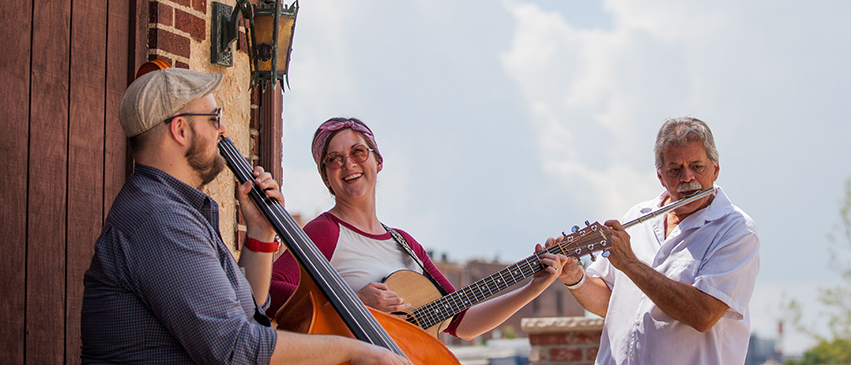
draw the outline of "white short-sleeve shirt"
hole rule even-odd
[[[717,185],[717,194],[709,206],[688,216],[665,238],[665,214],[661,215],[627,230],[631,237],[632,249],[638,259],[672,279],[689,284],[727,304],[730,308],[707,333],[701,333],[692,327],[673,319],[662,311],[623,273],[613,267],[607,259],[596,260],[587,270],[589,276],[602,278],[612,291],[596,364],[742,364],[746,356],[749,338],[749,314],[748,307],[759,268],[759,241],[753,220],[731,202]],[[653,200],[636,205],[623,218],[623,223],[659,208],[669,194],[665,192]]]

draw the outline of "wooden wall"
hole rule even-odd
[[[0,154],[5,161],[0,178],[0,230],[3,238],[2,263],[0,267],[0,344],[0,364],[51,364],[80,362],[80,316],[83,288],[82,279],[91,259],[92,249],[110,205],[126,177],[128,161],[125,138],[117,119],[118,104],[137,67],[145,60],[147,21],[148,4],[148,0],[23,0],[0,2],[0,66],[1,111]]]

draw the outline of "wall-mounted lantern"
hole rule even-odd
[[[251,86],[257,85],[259,80],[280,80],[287,75],[298,6],[297,0],[291,6],[283,5],[280,0],[262,0],[256,5],[250,3],[246,0],[237,0],[235,8],[228,5],[216,2],[212,2],[211,47],[211,63],[229,67],[233,65],[233,56],[232,45],[238,35],[239,12],[242,18],[248,22],[246,29],[252,75]]]

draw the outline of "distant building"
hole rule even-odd
[[[450,349],[457,357],[462,364],[467,365],[525,365],[529,364],[529,359],[530,345],[528,339],[522,338],[523,339],[501,340],[490,340],[486,342],[484,346],[470,346],[454,347]]]
[[[778,364],[783,362],[783,356],[777,351],[775,341],[774,339],[760,339],[754,333],[750,337],[749,345],[744,365],[753,365]]]
[[[584,316],[585,311],[564,286],[557,280],[537,298],[528,304],[495,329],[476,338],[472,341],[466,341],[444,333],[440,333],[440,339],[449,346],[481,345],[492,339],[507,339],[528,337],[521,329],[521,318],[544,317],[563,317]],[[460,264],[448,261],[445,254],[438,258],[429,253],[437,267],[452,284],[457,289],[473,283],[480,279],[487,277],[514,263],[501,263],[494,260],[489,262],[479,259],[468,261],[464,264]],[[494,297],[504,294],[527,284],[532,278],[528,278],[495,295]],[[517,258],[518,262],[524,258]]]

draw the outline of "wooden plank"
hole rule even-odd
[[[107,0],[73,1],[71,10],[70,77],[69,119],[68,130],[68,206],[67,227],[65,317],[65,364],[79,364],[82,343],[80,326],[83,292],[83,276],[91,261],[94,243],[100,233],[103,221],[104,141],[107,17]]]
[[[134,74],[135,68],[135,62],[130,62],[134,59],[135,50],[134,43],[130,43],[135,21],[131,16],[133,8],[128,0],[108,0],[107,39],[106,78],[104,128],[104,177],[103,220],[126,179],[128,159],[127,141],[118,119],[118,110],[121,99]]]
[[[133,53],[135,63],[132,69],[132,73],[135,77],[135,71],[144,63],[148,61],[148,24],[150,5],[148,0],[134,0],[135,7],[131,15],[132,25],[134,30],[133,39],[135,52]]]
[[[4,100],[0,105],[3,117],[3,131],[0,135],[0,154],[4,159],[3,172],[0,177],[0,233],[4,239],[3,262],[0,266],[0,295],[4,296],[0,304],[0,341],[2,348],[0,355],[0,364],[20,364],[24,362],[26,291],[27,163],[30,78],[30,59],[32,15],[32,0],[19,1],[0,1],[0,39],[4,40],[0,44],[0,85],[3,85]]]
[[[28,172],[29,180],[27,236],[26,329],[25,359],[28,364],[55,364],[64,362],[65,302],[65,274],[67,186],[68,105],[70,2],[45,0],[35,0],[33,4],[32,49],[32,68],[29,161]]]

